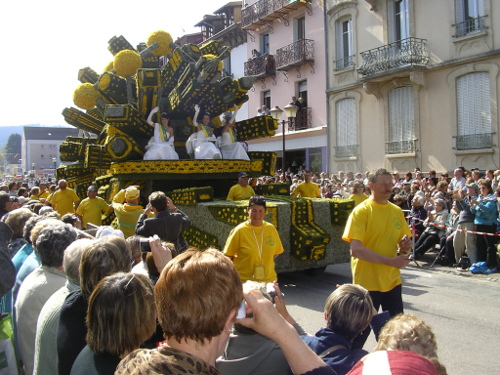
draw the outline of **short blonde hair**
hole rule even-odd
[[[190,339],[202,344],[221,334],[231,311],[238,308],[241,304],[243,296],[241,279],[231,260],[218,250],[210,248],[202,252],[198,250],[188,250],[171,260],[163,270],[155,286],[155,298],[159,321],[167,339],[173,338],[178,341]]]
[[[368,291],[364,288],[358,285],[352,284],[344,284],[339,287],[333,292],[328,297],[325,304],[325,313],[328,327],[338,334],[351,341],[368,326],[371,320],[373,312],[373,303]]]
[[[399,314],[385,324],[380,333],[376,348],[376,350],[403,350],[415,352],[429,358],[437,356],[437,345],[434,334],[430,326],[417,316],[409,314]]]

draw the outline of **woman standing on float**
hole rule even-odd
[[[178,160],[179,157],[174,148],[174,133],[173,128],[169,126],[169,115],[165,112],[161,113],[161,124],[152,122],[152,116],[159,111],[159,107],[157,105],[150,113],[147,119],[148,124],[154,127],[154,134],[146,146],[146,152],[143,158],[145,160]]]
[[[197,105],[195,105],[195,113],[193,119],[193,124],[197,127],[197,131],[196,140],[193,140],[195,144],[194,151],[194,155],[195,159],[221,159],[221,154],[213,142],[216,140],[213,134],[212,130],[209,126],[210,120],[210,116],[207,112],[203,116],[202,124],[197,123],[197,119],[201,108]]]
[[[242,144],[243,143],[238,142],[237,139],[235,125],[236,109],[230,118],[229,116],[224,117],[225,122],[224,126],[220,140],[220,148],[222,155],[223,159],[247,160],[250,160]]]

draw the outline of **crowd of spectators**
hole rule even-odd
[[[415,366],[424,374],[446,374],[446,368],[438,361],[436,340],[430,328],[416,316],[400,315],[390,320],[387,313],[376,314],[370,294],[361,286],[350,284],[337,287],[325,302],[325,327],[312,336],[307,334],[286,309],[284,297],[277,283],[273,284],[273,294],[261,283],[243,283],[231,259],[218,250],[188,248],[170,233],[147,233],[148,251],[144,252],[144,242],[134,235],[125,236],[122,231],[101,226],[90,233],[81,229],[82,221],[74,211],[62,216],[49,205],[51,191],[44,185],[22,187],[5,184],[0,193],[0,248],[2,312],[13,314],[20,368],[26,374],[155,374],[187,372],[213,374],[291,373],[329,374],[366,373],[382,359],[392,366]],[[498,174],[492,171],[470,173],[457,169],[452,180],[444,174],[437,178],[435,172],[393,173],[393,193],[391,200],[404,210],[417,239],[414,256],[421,259],[429,249],[441,244],[446,262],[460,268],[465,253],[470,259],[472,273],[491,273],[497,270],[496,235],[498,214]],[[258,183],[287,182],[291,184],[290,194],[294,194],[300,183],[315,184],[317,189],[298,189],[299,192],[320,192],[316,198],[340,197],[354,199],[356,206],[368,198],[366,174],[349,172],[330,175],[312,173],[301,168],[296,174],[278,172],[276,176],[251,179]],[[175,222],[178,231],[190,224],[189,219],[161,191],[150,195],[150,204],[140,212],[139,228],[152,228],[161,220]],[[376,354],[353,348],[352,342],[370,324],[378,339]],[[134,198],[137,191],[124,191],[122,205],[128,205],[125,197]],[[237,316],[243,302],[244,313]],[[465,228],[464,233],[453,228]]]

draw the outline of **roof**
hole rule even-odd
[[[214,10],[214,14],[223,13],[225,9],[233,7],[242,7],[242,1],[234,1],[228,3],[222,7],[215,11]]]
[[[78,136],[79,130],[74,127],[40,127],[24,126],[24,140],[65,140],[67,136]]]
[[[205,24],[207,24],[213,26],[210,21],[221,20],[221,17],[217,15],[204,15],[202,21],[200,21],[196,24],[193,26],[202,26]]]

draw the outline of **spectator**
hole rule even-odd
[[[443,199],[434,199],[434,211],[428,213],[428,216],[424,223],[426,228],[415,244],[414,254],[414,258],[418,260],[430,249],[440,242],[441,237],[445,235],[445,231],[444,227],[447,219],[448,211],[446,208],[446,204]]]
[[[53,293],[64,285],[66,278],[62,269],[64,250],[76,239],[77,233],[72,227],[61,222],[53,222],[45,226],[40,232],[35,243],[35,251],[40,255],[41,266],[35,270],[22,282],[15,304],[15,322],[17,329],[20,354],[24,367],[25,374],[32,375],[34,368],[34,360],[36,329],[38,317],[45,303]]]
[[[417,195],[412,199],[411,203],[412,207],[409,216],[410,218],[409,223],[414,233],[413,234],[415,237],[415,241],[417,241],[422,233],[425,229],[424,222],[427,218],[427,211],[424,207],[425,202],[425,198],[421,195]]]
[[[73,363],[80,352],[86,345],[85,339],[87,332],[85,321],[88,305],[88,300],[95,286],[106,276],[119,272],[129,272],[131,268],[131,252],[125,240],[117,236],[107,236],[93,241],[83,252],[80,264],[80,289],[69,294],[62,306],[57,336],[57,348],[59,360],[58,366],[60,375],[70,374]]]
[[[3,219],[5,215],[6,215],[11,211],[13,210],[13,203],[9,194],[2,192],[0,192],[0,219]]]
[[[479,180],[480,194],[477,199],[471,199],[470,204],[470,212],[476,215],[474,221],[477,232],[492,233],[496,233],[498,215],[497,200],[492,190],[490,181],[486,179]],[[478,234],[476,237],[476,254],[469,254],[472,265],[470,269],[471,273],[480,273],[489,274],[497,272],[497,250],[495,245],[497,240],[494,236]]]
[[[367,352],[361,349],[353,349],[352,344],[354,339],[372,322],[372,327],[377,337],[380,329],[389,318],[389,314],[387,312],[376,315],[369,292],[361,286],[353,284],[344,284],[331,293],[327,299],[324,310],[324,315],[328,327],[320,329],[314,336],[303,336],[304,340],[313,351],[317,354],[340,375],[346,374]]]
[[[476,235],[472,232],[476,230],[476,227],[474,223],[475,216],[471,211],[470,202],[474,199],[476,199],[480,189],[476,183],[466,184],[466,193],[463,189],[453,194],[454,202],[459,213],[458,225],[453,240],[453,245],[455,256],[455,260],[457,264],[461,263],[462,257],[466,252],[470,256],[475,256],[476,252]]]
[[[368,197],[364,192],[364,185],[363,183],[359,181],[355,181],[354,183],[353,192],[348,198],[354,200],[354,207],[366,200]]]
[[[63,264],[63,268],[67,278],[65,285],[55,292],[47,301],[44,305],[38,318],[37,324],[35,345],[34,370],[34,375],[57,374],[58,371],[57,334],[61,309],[65,299],[69,294],[79,288],[79,267],[82,253],[92,240],[88,239],[80,239],[75,241],[67,247],[64,253]]]
[[[407,351],[395,350],[389,350],[387,351],[378,351],[367,355],[358,362],[348,374],[349,375],[434,375],[438,375],[435,365],[428,359],[416,353]]]
[[[439,363],[437,352],[437,343],[433,332],[430,326],[426,324],[423,320],[414,315],[408,314],[402,314],[388,321],[381,330],[375,351],[384,350],[402,350],[417,353],[429,359],[435,366],[439,374],[446,375],[446,368]]]
[[[99,282],[94,289],[89,299],[89,304],[86,322],[88,329],[86,337],[87,344],[79,354],[74,363],[71,370],[71,375],[94,375],[114,374],[117,366],[123,357],[136,349],[154,333],[156,327],[155,306],[152,283],[143,275],[128,273],[118,273],[106,277]]]
[[[15,283],[15,268],[7,248],[7,245],[13,233],[11,228],[5,223],[0,221],[0,268],[2,271],[0,274],[0,298],[3,298],[11,289]]]
[[[466,179],[463,176],[464,172],[461,168],[456,168],[454,171],[454,176],[451,180],[448,186],[448,191],[451,195],[454,191],[457,191],[462,190],[466,183]]]
[[[5,222],[13,231],[13,235],[10,243],[9,244],[9,251],[12,259],[18,251],[27,243],[23,236],[24,227],[26,223],[31,217],[36,215],[27,208],[21,208],[13,211],[6,218]]]
[[[189,227],[191,223],[189,217],[186,215],[175,206],[170,198],[160,191],[157,191],[150,194],[149,198],[149,202],[144,212],[139,217],[135,231],[135,234],[146,237],[151,237],[156,234],[162,240],[174,243],[177,253],[181,253],[187,249],[188,245],[183,236],[181,231]],[[156,218],[147,219],[147,217],[152,212],[155,214]]]

